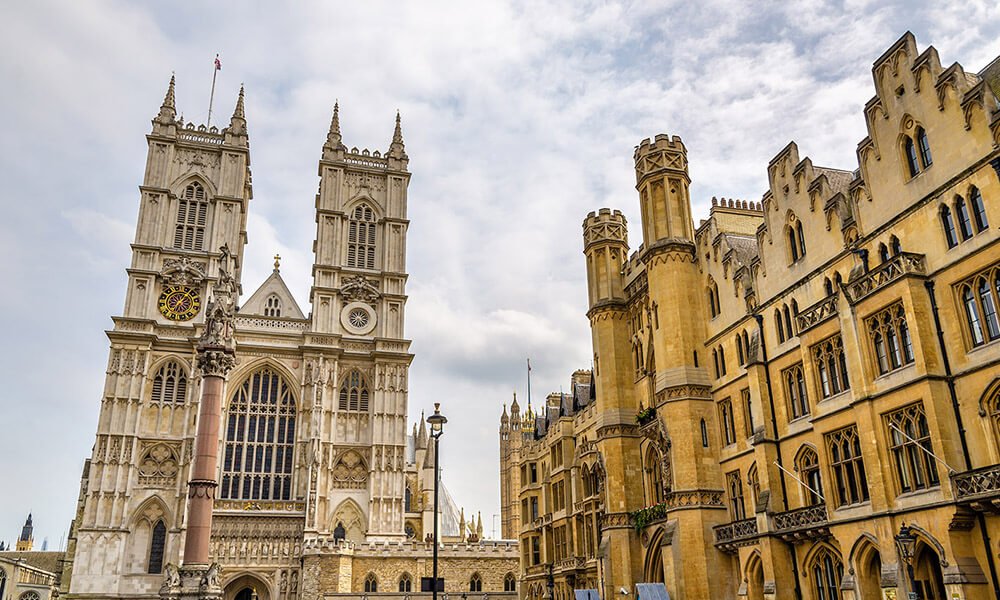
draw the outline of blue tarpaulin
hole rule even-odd
[[[637,600],[670,600],[670,597],[663,583],[637,583],[636,586],[637,596]]]
[[[600,600],[598,590],[594,589],[578,589],[574,590],[575,600]]]

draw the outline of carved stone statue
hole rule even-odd
[[[163,594],[180,585],[181,580],[178,568],[172,563],[168,563],[164,570],[164,581],[160,589],[160,593]]]

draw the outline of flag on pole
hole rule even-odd
[[[530,358],[528,358],[527,361],[527,368],[529,372],[531,371],[530,360]]]
[[[216,71],[221,70],[221,62],[219,58],[219,55],[217,54],[214,61],[215,69]]]

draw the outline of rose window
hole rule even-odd
[[[361,308],[354,308],[349,314],[348,319],[352,326],[358,329],[364,329],[368,325],[370,318],[368,312]]]

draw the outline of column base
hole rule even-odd
[[[221,600],[223,593],[220,583],[220,567],[216,562],[211,565],[185,565],[178,567],[172,564],[168,564],[165,569],[164,582],[159,591],[159,597],[163,600]]]

